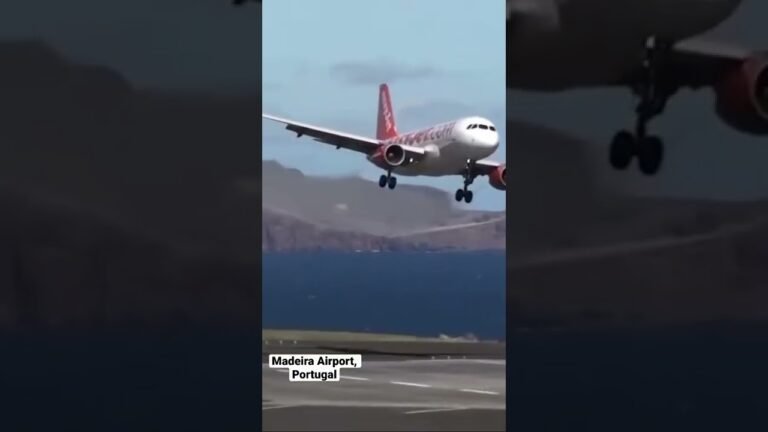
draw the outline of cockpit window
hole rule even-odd
[[[475,129],[479,126],[476,124],[472,124],[470,128],[473,129]]]
[[[495,131],[496,131],[496,128],[493,126],[489,126],[490,130]]]
[[[474,125],[472,124],[468,125],[466,128],[467,130],[472,129]]]
[[[478,126],[482,129],[483,129],[487,130],[488,128],[489,127],[483,124],[481,124]]]

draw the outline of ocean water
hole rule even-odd
[[[471,334],[483,339],[503,340],[505,336],[505,254],[501,252],[478,252],[474,253],[334,253],[272,254],[263,256],[262,325],[266,328],[279,328],[397,333],[427,336],[447,335],[456,336]]]

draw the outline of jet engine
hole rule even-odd
[[[503,191],[506,190],[506,165],[501,165],[493,170],[489,175],[489,182],[493,188]]]
[[[717,97],[716,111],[719,116],[726,124],[740,131],[757,135],[768,134],[768,56],[754,56],[726,73],[724,77],[717,85],[715,89]]]
[[[402,146],[395,144],[381,145],[371,157],[371,161],[382,168],[387,169],[400,166],[406,161],[406,153]]]

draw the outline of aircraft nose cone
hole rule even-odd
[[[485,143],[487,147],[494,149],[496,149],[499,145],[499,139],[498,135],[495,135],[495,136],[491,138]]]

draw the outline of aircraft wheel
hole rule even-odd
[[[635,137],[629,132],[624,130],[617,133],[612,140],[610,147],[610,162],[612,167],[617,170],[625,170],[629,165],[633,156],[635,144]]]
[[[388,186],[391,190],[395,188],[397,184],[397,178],[395,177],[390,177],[388,180]]]
[[[464,192],[464,201],[468,204],[472,202],[473,198],[473,192],[470,190],[466,190],[468,191]]]
[[[664,145],[662,140],[656,136],[649,136],[640,141],[638,149],[638,159],[640,171],[644,174],[650,176],[656,174],[660,169],[663,158]]]
[[[379,181],[379,186],[382,188],[384,188],[387,184],[388,183],[387,176],[385,175],[381,175]]]
[[[455,198],[457,202],[460,202],[464,200],[464,195],[465,197],[464,190],[462,189],[458,189],[455,194]]]

